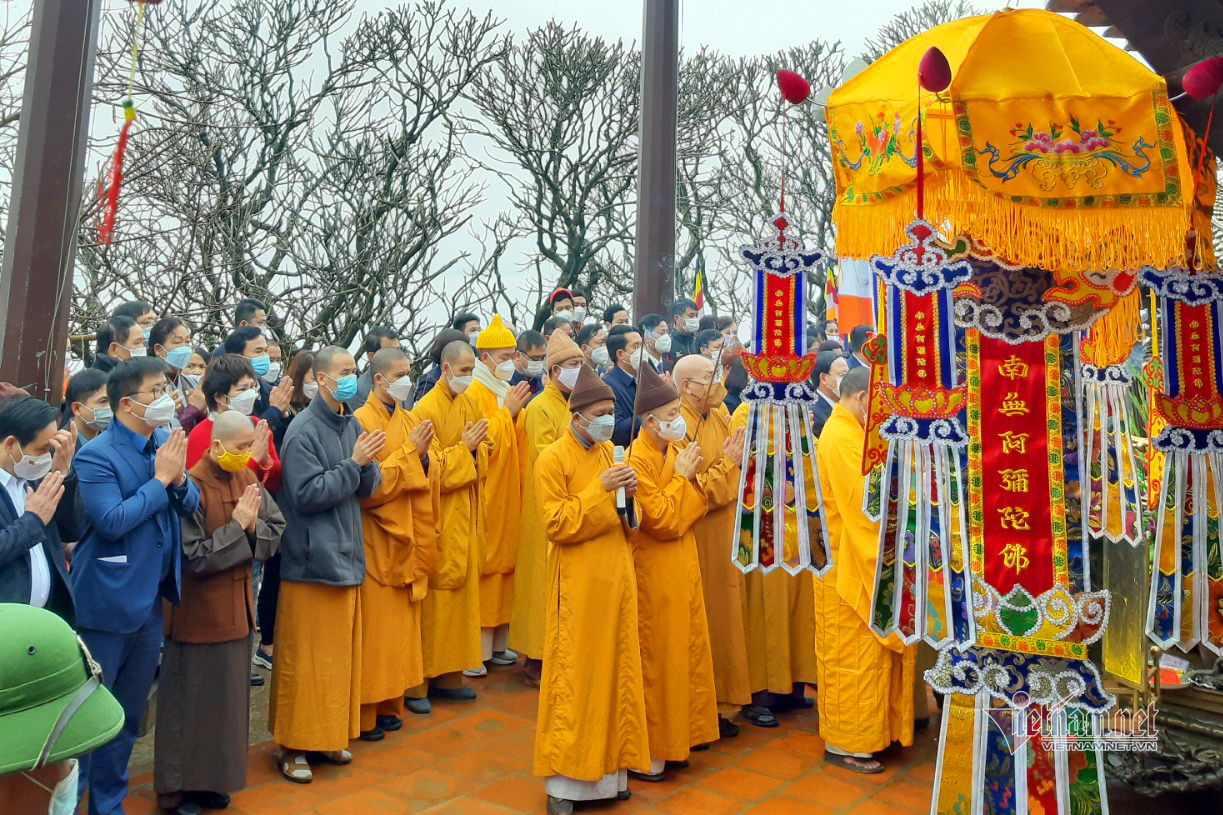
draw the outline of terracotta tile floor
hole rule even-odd
[[[316,766],[313,784],[302,786],[281,779],[275,766],[275,746],[266,740],[251,747],[247,789],[233,795],[232,815],[407,815],[485,815],[545,812],[543,781],[530,775],[534,727],[534,691],[514,678],[513,669],[496,669],[485,679],[471,680],[481,696],[475,702],[438,704],[432,716],[407,716],[404,729],[375,744],[353,741],[354,763],[346,767]],[[862,776],[821,764],[823,746],[816,732],[815,710],[781,716],[781,727],[763,730],[740,721],[741,735],[692,756],[690,768],[659,784],[629,782],[634,794],[631,801],[579,809],[602,813],[659,813],[663,815],[922,815],[929,811],[929,793],[936,750],[937,719],[929,729],[916,731],[915,745],[888,758],[889,771],[879,776]],[[134,777],[126,815],[147,815],[156,811],[148,763],[133,760]],[[1113,815],[1159,815],[1189,811],[1175,801],[1166,806],[1120,792],[1111,796]],[[265,715],[261,704],[253,712],[252,731],[262,728]]]

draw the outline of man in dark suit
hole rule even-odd
[[[78,535],[76,475],[70,470],[75,444],[75,431],[57,429],[58,411],[41,400],[25,395],[17,395],[0,402],[0,503],[0,603],[21,603],[49,609],[75,627],[75,612],[61,538],[75,539]]]
[[[849,369],[865,366],[869,368],[870,364],[862,354],[863,346],[875,335],[870,326],[864,324],[853,327],[849,335],[849,346],[850,354],[847,359]]]
[[[611,440],[617,445],[628,446],[635,432],[633,407],[637,389],[636,374],[642,363],[643,346],[641,333],[631,326],[621,325],[612,328],[605,343],[614,366],[602,379],[612,390],[615,395],[615,423]]]
[[[812,420],[812,430],[815,436],[819,436],[825,423],[839,399],[839,385],[841,378],[848,372],[849,367],[845,358],[835,351],[822,351],[817,356],[813,378],[817,397],[811,408]]]
[[[115,417],[108,428],[82,447],[74,460],[86,525],[73,557],[72,583],[79,633],[103,671],[105,683],[124,708],[124,725],[117,738],[82,759],[80,777],[81,790],[89,789],[89,815],[118,815],[127,792],[127,765],[157,666],[162,639],[162,597],[177,605],[179,599],[181,550],[180,517],[190,517],[199,505],[199,490],[186,474],[186,439],[181,429],[167,430],[175,411],[161,360],[146,358],[121,361],[108,376],[107,392]]]

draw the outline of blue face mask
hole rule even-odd
[[[192,348],[187,345],[183,345],[167,351],[165,358],[166,363],[177,370],[181,370],[188,362],[192,355]]]
[[[253,370],[257,377],[262,377],[268,372],[270,364],[270,356],[266,353],[250,360]]]
[[[354,398],[357,392],[357,377],[354,375],[348,375],[337,379],[332,378],[336,383],[336,389],[330,393],[337,401],[346,402]]]

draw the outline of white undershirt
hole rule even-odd
[[[31,572],[31,590],[30,605],[41,608],[45,607],[50,595],[51,585],[50,569],[40,542],[29,549]],[[0,481],[8,495],[19,519],[25,512],[25,490],[27,482],[0,468]]]

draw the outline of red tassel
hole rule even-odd
[[[135,120],[134,105],[129,98],[123,102],[124,122],[120,130],[117,145],[112,158],[107,185],[103,190],[100,183],[100,196],[102,206],[97,235],[99,245],[110,246],[112,239],[116,220],[119,194],[122,181],[123,162],[131,127]]]

